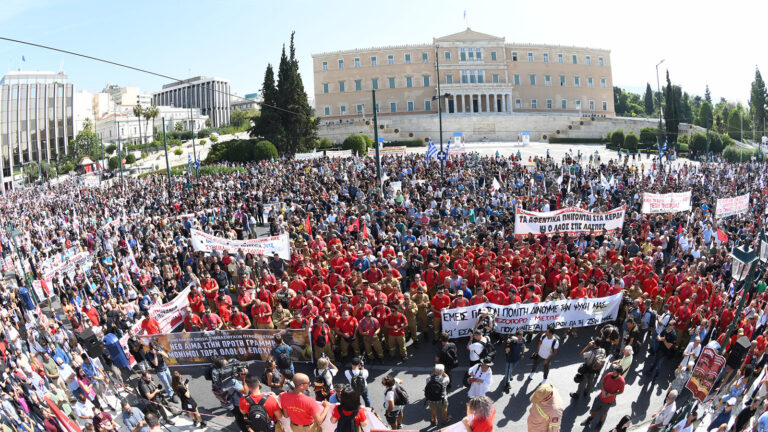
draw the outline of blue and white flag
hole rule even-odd
[[[448,159],[450,155],[449,153],[450,149],[451,141],[449,140],[445,149],[446,160]]]
[[[667,141],[665,138],[665,142],[664,145],[662,149],[662,152],[666,152],[667,150]]]
[[[189,153],[188,156],[188,172],[192,170],[191,169],[193,162],[192,157]]]
[[[195,168],[198,174],[200,173],[201,161],[199,156],[199,154],[195,163]]]
[[[432,140],[430,140],[426,154],[426,161],[428,165],[430,159],[431,158],[436,156],[438,151],[437,148]]]

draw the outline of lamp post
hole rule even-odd
[[[439,45],[435,45],[435,52],[437,84],[437,98],[438,108],[439,130],[440,152],[443,153],[443,140],[442,117],[442,96],[440,88],[440,76],[439,61],[439,57],[438,53]],[[441,179],[444,175],[444,170],[445,158],[441,158],[440,163],[441,175]]]
[[[165,152],[166,166],[167,173],[168,179],[168,203],[170,204],[172,201],[172,186],[171,171],[169,161],[167,141],[166,132],[166,128],[165,117],[162,117],[163,137],[163,143]]]
[[[659,121],[657,141],[657,147],[659,159],[659,167],[662,168],[662,158],[660,140],[662,133],[662,96],[660,88],[660,83],[658,69],[661,64],[666,60],[662,59],[656,66],[657,86],[657,90],[659,97]]]
[[[750,289],[755,268],[754,264],[758,259],[758,255],[754,249],[746,245],[742,245],[733,249],[731,253],[732,261],[731,275],[733,280],[739,282],[743,282],[741,292],[741,297],[733,320],[730,324],[727,331],[724,345],[720,347],[720,354],[722,355],[723,351],[735,328],[736,324],[740,321],[742,310]]]
[[[380,153],[378,135],[377,110],[376,95],[376,89],[372,89],[373,118],[374,136],[375,159],[376,163],[376,171],[378,188],[380,195],[382,192],[381,162]]]
[[[120,133],[119,122],[116,122],[117,129],[118,151],[118,158],[119,162],[120,174],[121,190],[123,189],[124,185],[123,171],[122,154],[122,149],[120,137]]]
[[[190,89],[190,97],[188,98],[190,109],[189,113],[190,115],[190,129],[192,133],[193,154],[194,158],[193,162],[196,163],[197,161],[196,147],[195,138],[195,130],[193,116],[192,112],[193,108],[192,94],[191,90],[193,85],[190,83],[187,88]],[[199,186],[199,172],[195,169],[196,177],[196,181]]]
[[[759,238],[759,259],[763,265],[768,264],[768,234],[762,229]]]

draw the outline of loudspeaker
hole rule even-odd
[[[78,341],[86,352],[92,358],[98,357],[102,355],[104,351],[103,345],[91,328],[86,328],[84,331],[76,335]]]
[[[735,370],[739,369],[743,362],[751,346],[751,342],[745,335],[737,339],[730,349],[730,353],[726,361],[726,365],[727,365]]]

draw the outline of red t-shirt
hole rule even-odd
[[[150,335],[160,334],[159,324],[154,318],[150,317],[144,319],[141,324],[141,328],[144,329],[147,334]]]
[[[612,373],[610,373],[604,377],[603,382],[603,387],[605,391],[610,394],[606,397],[603,397],[603,392],[601,391],[599,395],[601,400],[606,403],[613,403],[617,395],[612,393],[618,393],[623,392],[625,386],[625,382],[624,378],[620,375],[614,378]]]
[[[451,300],[449,296],[444,295],[442,296],[436,295],[436,296],[432,298],[431,302],[430,302],[432,307],[439,311],[446,308],[450,305]]]
[[[495,406],[493,408],[490,416],[482,419],[474,418],[470,425],[472,432],[493,432],[493,423],[495,418],[496,412]]]
[[[264,403],[264,407],[270,417],[273,421],[277,421],[275,413],[280,410],[280,406],[276,397],[272,395],[262,394],[255,395],[250,395],[246,397],[241,397],[239,404],[239,409],[247,415],[250,407],[250,403],[248,401],[248,397],[252,398],[255,403],[259,403],[263,397],[266,397],[266,401]]]
[[[340,412],[347,416],[351,416],[353,412],[344,410],[338,404],[332,411],[332,417],[338,421],[340,418]],[[354,418],[355,418],[355,425],[359,425],[367,420],[367,417],[364,410],[359,409],[357,413]]]
[[[291,392],[282,392],[279,397],[281,408],[288,414],[291,423],[304,426],[311,425],[314,421],[313,414],[321,414],[321,406],[315,400],[315,399],[303,394],[298,394]]]

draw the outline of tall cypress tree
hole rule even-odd
[[[646,115],[651,115],[654,111],[653,93],[649,83],[648,82],[644,96],[644,107]]]
[[[707,83],[707,85],[705,87],[705,100],[711,104],[712,104],[712,100],[710,90]]]
[[[317,137],[317,129],[320,121],[312,117],[312,110],[308,102],[308,97],[303,85],[303,81],[299,72],[299,65],[295,53],[295,47],[294,42],[295,30],[291,35],[289,50],[289,59],[291,76],[292,88],[290,95],[291,109],[295,114],[293,121],[296,127],[297,136],[291,137],[289,142],[294,152],[307,150],[314,147]]]
[[[681,90],[679,86],[673,86],[670,79],[668,70],[666,76],[667,84],[664,90],[664,114],[666,134],[666,138],[670,144],[676,143],[679,129],[679,124],[680,120],[679,111],[681,95]]]
[[[262,87],[262,93],[263,101],[260,116],[253,118],[254,126],[248,131],[252,137],[262,137],[270,141],[279,149],[282,147],[282,136],[283,132],[280,114],[279,108],[278,92],[275,84],[274,73],[271,64],[268,64],[266,70]]]
[[[757,128],[758,129],[762,128],[766,117],[766,101],[767,103],[766,86],[762,78],[758,68],[756,68],[755,79],[752,83],[751,87],[750,108],[754,116]],[[762,135],[766,135],[764,131]]]

